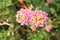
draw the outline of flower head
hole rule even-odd
[[[30,22],[33,22],[31,23],[37,27],[40,26],[40,27],[44,26],[45,23],[47,19],[48,14],[47,13],[40,10],[39,11],[38,10],[32,11],[30,17]]]
[[[21,24],[22,25],[28,25],[29,15],[28,17],[29,14],[28,9],[25,9],[21,8],[18,12],[17,10],[16,18],[17,22]]]
[[[46,6],[50,6],[49,5],[51,2],[51,0],[47,0]]]
[[[48,32],[50,32],[52,29],[52,25],[47,25],[49,26],[46,26],[45,30]]]

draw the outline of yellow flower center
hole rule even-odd
[[[42,22],[43,20],[42,21],[43,16],[41,14],[37,13],[34,17],[33,15],[33,22],[36,24],[38,24]]]
[[[21,11],[18,17],[19,22],[20,21],[25,19],[26,15],[26,13],[23,13]]]

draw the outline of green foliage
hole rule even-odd
[[[27,3],[31,3],[31,0],[23,0]]]
[[[40,5],[40,10],[48,12],[50,11],[49,7],[46,6],[44,2]]]
[[[31,3],[35,6],[39,6],[41,4],[39,3],[43,1],[40,0],[32,0],[33,3]]]
[[[8,6],[12,5],[12,1],[11,3],[12,0],[7,1],[9,0],[0,0],[0,9]]]

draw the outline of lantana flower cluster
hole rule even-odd
[[[49,32],[52,30],[53,25],[47,25],[45,29],[48,33]]]
[[[51,2],[51,0],[47,0],[46,5],[46,6],[50,6],[49,5]]]
[[[27,25],[25,26],[30,25],[28,24],[35,26],[35,27],[31,27],[32,31],[34,28],[36,29],[36,27],[42,27],[45,25],[48,18],[48,14],[46,12],[39,10],[32,10],[31,13],[28,9],[24,9],[22,8],[18,11],[17,12],[16,17],[16,21],[22,25]],[[48,26],[44,29],[48,32],[50,32],[50,31],[52,28],[52,26]],[[30,23],[31,23],[32,24],[30,24]]]
[[[29,13],[28,9],[24,9],[22,8],[18,11],[17,12],[16,19],[18,23],[20,23],[22,25],[28,25],[30,22],[33,26],[34,25],[37,27],[43,27],[46,23],[46,21],[48,17],[47,18],[48,14],[46,12],[39,10],[34,10],[30,12]]]
[[[16,21],[22,25],[28,25],[29,21],[29,14],[28,9],[24,9],[22,8],[18,11],[17,12],[16,17]]]

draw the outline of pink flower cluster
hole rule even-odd
[[[25,9],[21,8],[18,12],[17,10],[16,19],[18,23],[21,23],[21,25],[28,25],[29,15],[28,17],[29,14],[28,9]]]
[[[47,0],[46,6],[50,6],[49,5],[51,2],[51,0]]]
[[[48,14],[47,13],[40,10],[34,10],[36,11],[32,11],[30,17],[30,22],[33,22],[31,23],[37,27],[43,27],[45,25],[47,18]]]
[[[46,12],[39,10],[35,10],[31,12],[28,11],[28,9],[24,9],[22,8],[18,11],[17,12],[16,19],[18,23],[22,24],[20,25],[24,24],[22,25],[28,25],[30,23],[35,26],[37,27],[41,26],[39,27],[43,27],[45,24],[48,17],[47,18],[48,14]]]
[[[49,26],[46,26],[45,30],[48,32],[50,32],[51,31],[53,26],[51,25],[47,25]]]

